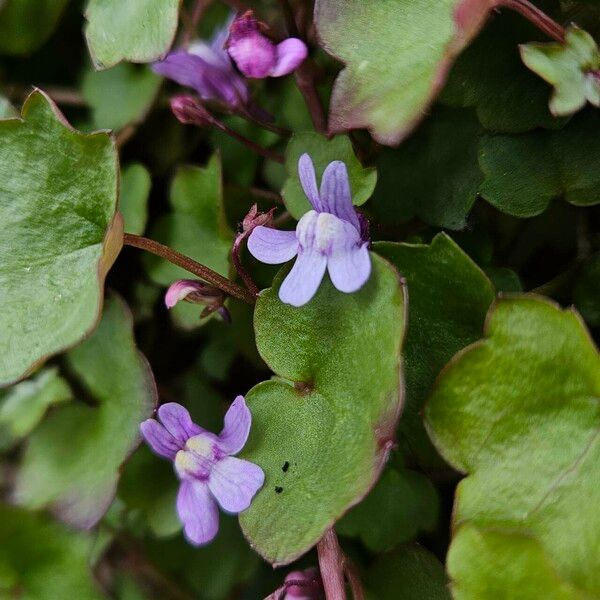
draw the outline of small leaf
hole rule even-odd
[[[33,379],[19,383],[5,392],[0,392],[0,448],[9,447],[32,432],[41,420],[49,407],[72,400],[73,396],[68,384],[58,373],[56,368],[40,371]]]
[[[85,14],[88,23],[85,30],[88,46],[96,69],[108,68],[124,60],[141,63],[154,61],[166,55],[173,41],[177,27],[180,0],[137,0],[133,2],[123,2],[123,0],[89,0]]]
[[[404,329],[404,290],[394,269],[382,258],[372,255],[373,271],[367,284],[355,294],[340,294],[326,278],[312,301],[300,308],[284,304],[278,298],[278,289],[288,268],[282,269],[272,288],[261,293],[255,309],[256,340],[259,351],[278,378],[258,384],[246,396],[253,418],[253,427],[243,457],[261,466],[266,476],[264,487],[258,493],[249,509],[240,515],[241,525],[252,546],[265,558],[275,564],[287,564],[311,548],[329,527],[366,494],[377,479],[388,453],[401,403],[401,380],[400,353]]]
[[[337,133],[353,129],[368,128],[376,140],[382,144],[395,145],[401,142],[424,116],[429,105],[443,86],[449,69],[455,58],[481,27],[492,4],[489,0],[392,0],[373,2],[361,0],[317,0],[315,7],[315,20],[319,36],[328,52],[345,63],[345,67],[337,79],[332,93],[329,125],[331,132]]]
[[[597,484],[600,476],[600,357],[579,316],[572,310],[563,311],[551,302],[534,297],[516,296],[498,301],[488,315],[485,338],[457,355],[441,375],[426,408],[426,423],[437,447],[451,464],[469,475],[459,484],[453,514],[454,524],[466,522],[493,528],[503,534],[518,533],[535,541],[539,549],[523,547],[519,540],[497,546],[488,545],[489,564],[507,560],[506,553],[510,552],[510,569],[520,576],[499,579],[491,570],[481,576],[495,582],[501,592],[488,597],[521,597],[522,583],[534,588],[540,571],[528,571],[530,561],[553,565],[562,584],[579,589],[577,598],[600,595],[597,543],[600,534],[600,516],[596,508],[600,503],[600,488]],[[452,562],[456,585],[460,590],[473,576],[473,564],[462,565],[456,555]],[[478,549],[464,547],[477,543],[477,535],[460,541],[462,548],[458,556],[471,556]]]
[[[364,168],[355,156],[350,139],[346,136],[337,136],[329,140],[324,136],[313,132],[304,132],[293,135],[287,147],[285,158],[285,166],[288,176],[282,192],[286,207],[293,217],[297,219],[312,208],[302,189],[298,174],[298,161],[301,155],[305,153],[309,154],[314,164],[318,182],[320,182],[322,174],[329,163],[336,160],[344,162],[348,171],[351,191],[354,205],[360,206],[366,202],[372,194],[377,181],[377,172],[373,167]]]
[[[81,600],[101,600],[106,598],[95,581],[88,563],[93,543],[93,537],[87,534],[72,531],[50,520],[45,516],[31,513],[12,506],[0,505],[0,597],[5,598],[17,598],[41,600],[54,600],[70,598]]]
[[[79,380],[85,392],[90,394],[92,406],[79,403],[62,408],[52,413],[32,435],[29,439],[16,482],[15,497],[18,502],[32,508],[49,507],[66,522],[82,528],[92,527],[104,514],[113,500],[122,464],[139,442],[139,423],[151,416],[156,400],[156,389],[150,369],[145,359],[135,348],[131,318],[122,300],[115,298],[107,301],[102,320],[94,335],[67,355],[69,368]]]
[[[139,67],[129,64],[120,64],[110,69],[102,71],[87,70],[84,75],[81,90],[84,98],[91,110],[92,128],[118,130],[129,124],[134,124],[142,120],[150,108],[158,92],[162,79],[146,67]]]
[[[77,343],[95,327],[102,306],[104,278],[122,246],[122,220],[115,216],[118,184],[117,154],[112,140],[107,133],[84,135],[70,128],[58,110],[44,93],[35,90],[25,102],[21,119],[0,120],[0,222],[4,223],[0,244],[0,385],[5,385],[24,376],[47,357]]]
[[[567,30],[564,44],[556,43],[535,43],[525,44],[520,47],[522,59],[526,66],[554,87],[549,106],[552,113],[557,116],[571,115],[584,107],[587,101],[600,108],[600,54],[597,44],[590,34],[572,24]]]
[[[142,235],[145,229],[148,215],[148,198],[151,186],[151,178],[147,169],[141,163],[131,163],[122,170],[121,176],[119,208],[124,220],[124,230],[128,233]]]

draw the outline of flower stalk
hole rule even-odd
[[[560,43],[564,43],[566,31],[562,26],[537,7],[527,0],[496,0],[495,5],[496,8],[508,8],[517,12],[527,19],[548,36]]]
[[[345,558],[340,546],[335,532],[333,528],[329,528],[318,543],[317,548],[319,563],[325,594],[326,600],[346,600],[346,596],[344,576],[344,566]]]

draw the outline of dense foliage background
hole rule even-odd
[[[0,597],[37,599],[258,599],[280,590],[287,573],[319,564],[314,546],[331,524],[369,599],[600,599],[600,361],[593,340],[600,330],[600,115],[594,105],[553,117],[548,105],[553,88],[522,63],[518,44],[549,41],[548,35],[521,15],[488,2],[445,0],[324,0],[251,2],[152,0],[0,0],[0,382],[7,386],[0,394]],[[313,301],[298,310],[280,302],[275,292],[288,267],[263,265],[243,250],[243,265],[262,291],[257,306],[229,298],[230,325],[214,314],[201,319],[202,306],[183,302],[168,311],[163,304],[167,285],[192,275],[159,257],[123,245],[117,204],[127,232],[157,240],[241,284],[229,256],[237,230],[254,202],[263,213],[274,207],[277,226],[290,230],[309,207],[296,172],[299,155],[308,152],[320,174],[333,159],[347,163],[355,206],[369,219],[374,275],[355,295],[341,294],[326,280]],[[175,509],[177,481],[170,465],[139,444],[139,425],[159,403],[179,401],[206,430],[219,431],[225,411],[237,394],[247,394],[255,422],[244,456],[262,466],[268,479],[252,505],[240,518],[222,515],[218,538],[197,549],[184,540]],[[248,81],[255,103],[275,117],[276,132],[223,106],[208,104],[213,126],[184,125],[172,114],[170,97],[192,92],[156,75],[147,64],[197,37],[208,40],[234,9],[254,8],[276,39],[295,34],[307,42],[311,56],[293,76]],[[535,4],[563,26],[573,22],[595,37],[600,33],[600,3],[540,0]],[[577,64],[562,61],[559,86],[577,97]],[[226,132],[228,127],[263,149],[258,153]],[[395,415],[404,406],[395,434]]]

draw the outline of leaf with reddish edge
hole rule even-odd
[[[256,551],[275,565],[287,564],[308,551],[349,508],[361,501],[378,479],[393,441],[403,399],[403,379],[401,365],[401,351],[404,333],[406,302],[404,284],[391,264],[372,253],[373,272],[368,282],[357,293],[345,294],[337,291],[326,276],[313,300],[299,309],[285,304],[278,299],[278,289],[289,268],[281,269],[272,288],[261,293],[255,310],[255,328],[258,351],[278,377],[255,386],[246,396],[254,420],[249,440],[241,456],[259,465],[265,471],[265,485],[257,494],[250,508],[239,517],[243,531]]]
[[[315,0],[315,22],[325,50],[346,64],[337,79],[332,93],[329,123],[330,132],[337,133],[354,129],[367,128],[378,142],[387,145],[398,145],[413,129],[424,116],[428,107],[443,87],[452,64],[456,57],[481,28],[493,4],[493,0],[379,0],[375,2],[367,0]]]
[[[122,219],[116,214],[118,182],[118,155],[112,138],[105,131],[86,135],[74,130],[49,98],[38,89],[25,100],[21,118],[0,120],[0,221],[3,225],[0,246],[0,385],[6,385],[25,376],[48,357],[76,344],[94,329],[101,313],[105,276],[122,247]]]

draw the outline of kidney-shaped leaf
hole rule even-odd
[[[104,278],[122,245],[121,220],[115,217],[118,181],[117,154],[112,140],[107,133],[84,135],[70,128],[58,110],[42,92],[36,91],[25,101],[21,119],[0,120],[0,220],[3,229],[0,238],[0,385],[17,380],[45,358],[78,342],[96,325],[102,303]]]
[[[155,384],[146,360],[136,349],[133,337],[131,316],[121,300],[114,298],[107,302],[99,328],[92,337],[67,355],[68,365],[88,395],[88,404],[73,403],[52,413],[30,437],[17,478],[15,497],[19,503],[35,508],[48,506],[65,521],[79,527],[91,527],[101,518],[113,499],[121,466],[139,441],[139,423],[151,416],[156,400]]]
[[[273,287],[262,294],[256,306],[255,323],[257,344],[260,354],[280,379],[261,383],[250,391],[247,398],[253,417],[253,428],[244,456],[263,467],[266,475],[265,485],[240,519],[242,527],[252,546],[265,558],[275,564],[288,563],[312,547],[332,524],[365,495],[378,477],[392,441],[401,404],[401,379],[400,354],[405,320],[403,287],[395,270],[383,259],[372,254],[373,272],[369,281],[359,292],[346,295],[335,290],[329,280],[324,281],[313,300],[299,309],[283,304],[276,295],[286,269],[278,275]]]
[[[485,339],[455,357],[440,378],[426,410],[426,421],[436,445],[451,464],[470,475],[459,484],[454,511],[455,523],[468,521],[509,532],[517,530],[537,541],[540,550],[524,551],[522,542],[514,542],[512,561],[525,567],[534,558],[530,552],[545,556],[544,563],[553,567],[562,581],[581,590],[580,598],[600,595],[600,558],[598,552],[600,533],[600,486],[600,356],[577,313],[571,310],[563,311],[547,300],[523,296],[500,300],[489,313]],[[463,535],[460,553],[455,553],[451,572],[459,588],[466,585],[466,566],[460,564],[459,556],[467,556]],[[502,593],[491,597],[519,597],[519,578],[508,577],[501,582]],[[493,544],[487,546],[492,564],[506,559],[495,555]],[[511,540],[502,542],[504,554]]]
[[[333,133],[367,127],[379,143],[396,145],[405,138],[425,113],[427,107],[441,89],[453,60],[480,28],[492,3],[487,0],[341,0],[316,0],[315,17],[319,35],[327,51],[345,63],[345,68],[337,78],[331,100],[329,128]]]

